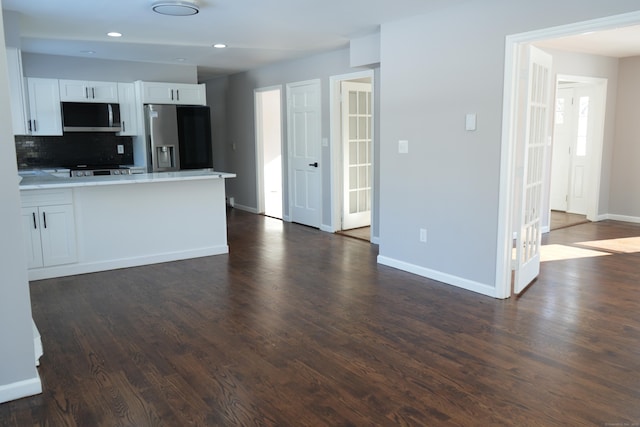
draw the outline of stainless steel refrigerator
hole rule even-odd
[[[172,171],[190,169],[196,169],[213,168],[210,114],[210,110],[208,106],[144,104],[145,122],[148,150],[148,172]]]

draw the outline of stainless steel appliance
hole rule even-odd
[[[70,176],[73,177],[99,176],[114,175],[129,175],[133,174],[144,173],[144,169],[140,167],[116,165],[107,166],[77,165],[78,166],[71,167]]]
[[[213,168],[210,114],[209,106],[146,104],[144,108],[145,114],[145,124],[148,146],[148,171],[153,172]]]
[[[119,104],[104,103],[62,102],[62,111],[63,131],[68,132],[121,132],[120,108]]]

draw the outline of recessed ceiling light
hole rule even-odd
[[[106,34],[110,37],[121,37],[122,35],[121,33],[117,32],[110,32]]]
[[[186,59],[184,58],[175,58],[175,61],[182,62],[186,61]]]
[[[166,1],[158,1],[152,4],[152,9],[153,11],[160,14],[172,16],[187,16],[194,15],[199,13],[199,7],[194,3],[186,1],[172,0]]]
[[[227,47],[227,45],[222,43],[218,43],[213,45],[214,48],[222,49]]]
[[[92,55],[96,53],[95,51],[91,50],[83,50],[79,53],[82,53],[88,55]]]

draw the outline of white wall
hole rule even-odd
[[[612,154],[613,166],[611,172],[611,179],[609,203],[609,214],[627,217],[631,220],[640,221],[640,83],[640,56],[620,59],[616,123],[616,143]]]
[[[197,67],[190,65],[159,64],[139,62],[107,60],[101,59],[39,54],[23,52],[22,56],[23,62],[23,69],[25,77],[55,78],[62,79],[108,81],[131,82],[138,80],[149,81],[182,83],[197,83]]]
[[[27,277],[27,270],[22,232],[15,148],[11,127],[8,78],[3,23],[0,18],[0,201],[0,223],[2,227],[0,231],[0,294],[0,403],[41,392],[41,384],[35,366],[30,300]]]
[[[254,97],[254,89],[278,85],[285,85],[289,83],[314,79],[321,79],[322,107],[322,137],[330,138],[329,91],[329,77],[358,71],[364,68],[351,68],[349,64],[349,49],[341,49],[304,58],[280,63],[229,76],[226,93],[227,107],[227,143],[217,145],[225,149],[223,170],[237,174],[237,178],[227,181],[227,194],[234,197],[236,204],[257,209]],[[322,196],[323,202],[322,225],[330,226],[332,222],[332,216],[330,200],[331,191],[330,172],[330,147],[322,147],[320,166],[322,170]],[[287,145],[286,128],[286,113],[283,119],[283,141],[285,152]],[[285,183],[287,178],[287,160],[285,155],[283,162]],[[288,213],[288,198],[285,190],[285,217]],[[373,223],[374,236],[377,236],[377,223]],[[379,75],[376,70],[376,85]],[[379,121],[379,114],[374,120]],[[373,144],[377,145],[378,138]]]
[[[635,0],[604,2],[598,0],[536,1],[487,0],[480,2],[469,2],[430,14],[383,25],[381,31],[381,87],[382,109],[381,113],[380,260],[401,268],[490,295],[495,292],[498,222],[505,40],[508,35],[632,11],[639,7]],[[464,119],[467,112],[478,113],[478,129],[474,132],[464,131]],[[398,154],[397,143],[401,139],[409,140],[409,155]],[[419,228],[428,229],[428,243],[419,243]]]

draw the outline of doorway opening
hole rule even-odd
[[[352,237],[368,241],[373,241],[372,221],[374,201],[374,114],[373,71],[331,77],[331,116],[333,164],[332,173],[332,187],[333,223],[334,231]]]
[[[558,75],[557,79],[551,162],[549,205],[551,216],[561,217],[570,216],[581,216],[586,220],[597,220],[597,210],[599,194],[606,105],[607,79],[576,76]]]
[[[256,89],[254,94],[256,129],[257,177],[258,201],[258,212],[279,219],[283,219],[283,184],[282,161],[282,88],[280,86]]]
[[[516,194],[514,190],[521,172],[518,168],[516,154],[521,148],[517,135],[520,118],[518,114],[519,101],[518,97],[520,89],[518,77],[521,48],[539,41],[572,35],[640,24],[640,13],[634,12],[626,14],[615,16],[508,36],[505,45],[505,80],[503,106],[503,126],[500,189],[498,242],[496,273],[496,298],[506,298],[511,297],[512,253],[514,220],[520,213],[519,208],[515,206]],[[598,179],[592,181],[591,185],[598,190],[594,192],[595,203],[588,207],[588,219],[592,215],[597,220],[599,193],[599,181],[600,171],[592,171],[592,175],[597,175]],[[602,147],[595,148],[594,154],[602,156]],[[600,165],[600,159],[593,164]]]

